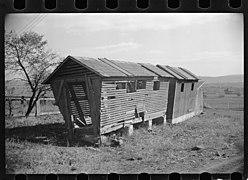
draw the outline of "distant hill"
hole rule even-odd
[[[244,75],[227,75],[225,76],[210,77],[204,76],[202,76],[198,77],[202,80],[206,82],[204,83],[243,83],[244,81]]]

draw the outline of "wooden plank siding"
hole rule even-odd
[[[68,61],[64,63],[64,64],[56,73],[56,74],[51,78],[55,80],[64,79],[68,79],[72,80],[76,78],[78,78],[83,79],[86,74],[88,78],[89,77],[99,77],[95,73],[86,68],[72,60],[68,60]]]
[[[79,136],[81,131],[86,135],[93,135],[94,138],[99,138],[101,134],[107,133],[118,129],[128,125],[160,117],[166,115],[167,122],[172,119],[186,115],[192,112],[200,111],[202,102],[202,94],[201,90],[197,90],[197,83],[198,79],[181,68],[158,65],[154,66],[150,64],[140,64],[128,62],[116,61],[105,59],[99,59],[75,57],[68,56],[54,71],[47,79],[46,83],[51,83],[56,102],[65,120],[70,141],[74,135]],[[129,86],[122,84],[116,84],[130,81]],[[184,89],[181,93],[181,86],[184,82]],[[193,90],[191,90],[193,82],[195,84]]]
[[[128,93],[127,94],[126,89],[116,89],[116,84],[111,84],[113,81],[104,80],[102,83],[101,98],[101,121],[100,125],[101,127],[112,124],[127,121],[135,118],[135,108],[137,109],[137,113],[144,112],[147,114],[156,113],[154,112],[165,111],[166,113],[167,108],[167,104],[168,90],[169,82],[160,82],[160,90],[153,91],[153,85],[154,81],[150,80],[146,82],[146,89],[137,89],[136,92]]]
[[[72,114],[75,118],[79,118],[79,119],[87,124],[87,125],[92,124],[91,118],[90,107],[88,97],[86,91],[86,85],[84,81],[79,82],[81,83],[75,83],[68,82],[69,86],[71,87],[69,92],[70,102]]]
[[[176,82],[175,95],[173,110],[173,114],[172,118],[176,118],[194,111],[195,107],[196,95],[197,90],[196,85],[198,83],[194,82],[191,82],[183,81],[181,82]],[[181,92],[181,87],[183,82],[184,84],[184,90],[185,91]],[[191,87],[192,83],[194,83],[194,89],[192,92]]]

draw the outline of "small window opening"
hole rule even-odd
[[[146,87],[146,81],[144,80],[138,80],[137,83],[137,89],[145,89]]]
[[[135,83],[135,81],[131,81],[127,83],[127,93],[129,93],[136,92]]]
[[[181,92],[184,92],[184,83],[182,83],[181,86]]]
[[[194,83],[192,83],[191,86],[191,91],[195,90],[194,89]]]
[[[153,90],[159,90],[160,88],[160,81],[154,81],[153,88]]]
[[[108,101],[110,99],[115,99],[117,97],[115,96],[109,96],[107,97]]]
[[[117,91],[119,89],[126,89],[126,83],[124,82],[120,82],[116,83],[116,87]]]

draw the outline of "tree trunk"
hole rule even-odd
[[[34,107],[36,103],[40,97],[40,95],[42,91],[39,91],[36,97],[35,96],[35,95],[37,91],[36,92],[35,91],[30,99],[27,111],[25,115],[26,119],[28,117]]]
[[[34,106],[34,102],[35,104],[34,100],[36,92],[34,92],[31,97],[28,104],[28,108],[26,113],[25,115],[26,119],[30,114]]]
[[[32,106],[29,105],[27,111],[25,115],[25,116],[27,119],[30,114],[32,110]]]
[[[9,117],[11,117],[12,113],[12,102],[10,98],[8,99],[9,109]]]

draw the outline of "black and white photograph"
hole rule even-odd
[[[188,173],[229,173],[238,172],[243,173],[244,167],[244,18],[242,13],[14,13],[5,15],[5,61],[5,166],[7,174],[77,174],[81,173],[94,174],[107,174],[111,173],[126,174],[147,173],[151,174]]]

